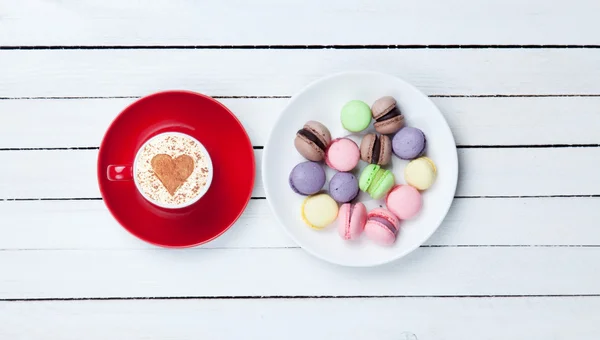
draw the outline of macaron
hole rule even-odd
[[[305,158],[312,161],[320,161],[324,158],[326,149],[331,141],[331,134],[327,127],[316,121],[308,121],[296,134],[294,144],[298,152]]]
[[[385,135],[380,135],[373,133],[369,133],[364,136],[361,142],[360,149],[360,154],[362,160],[368,163],[382,165],[387,165],[390,161],[392,152],[392,148],[391,141],[389,137]]]
[[[359,132],[367,128],[371,121],[371,111],[368,105],[362,101],[358,100],[352,100],[344,105],[341,111],[341,121],[344,128],[349,131],[354,132]]]
[[[399,185],[392,188],[386,198],[386,205],[389,211],[390,211],[401,220],[405,220],[413,218],[422,208],[422,197],[420,192],[412,186],[408,185]]]
[[[400,158],[406,160],[411,160],[420,156],[424,153],[426,146],[426,138],[424,133],[419,129],[411,127],[404,127],[395,134],[392,140],[392,146],[394,154]]]
[[[401,129],[404,125],[404,117],[397,106],[396,100],[390,96],[385,96],[375,101],[371,107],[372,115],[375,120],[374,126],[376,131],[383,134],[392,134]]]
[[[357,197],[359,192],[359,187],[357,178],[351,173],[347,172],[337,172],[331,179],[329,183],[329,193],[334,200],[340,203],[346,203],[351,201]]]
[[[359,238],[364,229],[367,218],[367,210],[363,203],[350,204],[352,203],[347,203],[340,206],[337,220],[338,232],[341,238],[345,240],[354,240]]]
[[[437,176],[437,169],[433,161],[426,157],[421,157],[408,163],[405,169],[405,181],[410,185],[420,190],[426,190],[432,186]]]
[[[328,194],[317,194],[306,198],[302,204],[301,211],[301,217],[305,224],[314,229],[323,229],[335,221],[338,214],[338,205]]]
[[[382,168],[378,165],[374,164],[369,164],[362,172],[359,181],[359,187],[362,191],[366,192],[374,199],[380,199],[384,197],[395,184],[395,178],[392,172]]]
[[[364,231],[368,238],[380,245],[388,246],[394,243],[399,230],[399,221],[393,213],[385,209],[377,208],[368,213]]]
[[[356,143],[350,139],[346,138],[339,138],[332,141],[326,152],[325,159],[327,165],[331,168],[335,170],[344,172],[352,170],[357,165],[360,158],[360,152]]]
[[[306,161],[298,164],[291,170],[289,177],[289,184],[292,190],[297,193],[303,195],[311,195],[320,191],[323,187],[326,181],[326,175],[322,166],[318,163],[310,161]]]

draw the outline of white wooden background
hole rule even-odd
[[[600,331],[600,95],[600,2],[596,0],[549,1],[545,0],[433,0],[411,1],[379,0],[284,1],[98,0],[0,0],[0,339],[402,339],[402,332],[414,333],[419,339],[598,339]],[[442,227],[425,245],[404,259],[379,268],[355,269],[332,266],[308,256],[285,235],[269,212],[260,177],[262,149],[273,121],[290,96],[311,81],[334,72],[359,69],[378,70],[400,76],[430,95],[446,116],[459,146],[460,176],[456,200]],[[224,236],[206,246],[187,250],[166,250],[149,246],[126,233],[111,217],[101,201],[95,177],[95,162],[102,133],[122,108],[140,96],[165,89],[188,89],[217,97],[242,119],[255,146],[258,172],[254,196],[242,218]]]

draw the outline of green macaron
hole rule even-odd
[[[388,193],[395,184],[395,178],[392,172],[382,168],[378,165],[374,164],[369,164],[362,172],[359,181],[359,187],[362,191],[366,192],[374,199],[381,199]]]
[[[352,100],[344,105],[341,112],[341,121],[344,128],[349,131],[354,132],[359,132],[367,128],[371,122],[372,114],[370,108],[367,104],[362,101],[358,100]]]

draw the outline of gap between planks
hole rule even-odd
[[[62,298],[6,298],[0,299],[0,302],[36,302],[75,301],[102,301],[155,300],[273,300],[312,299],[325,299],[329,300],[340,299],[433,299],[437,298],[442,299],[495,299],[499,298],[503,299],[508,298],[570,298],[593,297],[600,297],[600,294],[555,294],[547,295],[533,294],[531,295],[383,295],[379,296],[375,295],[313,295],[267,296],[188,296],[172,297],[168,296],[148,297],[84,297]]]
[[[524,144],[520,145],[457,145],[457,149],[517,149],[530,148],[534,149],[545,148],[595,148],[600,147],[600,144]],[[0,148],[0,151],[66,151],[89,150],[99,150],[99,147],[93,146],[75,146],[71,147],[42,147],[10,148]],[[253,150],[263,150],[265,146],[253,146]]]
[[[299,44],[289,45],[277,44],[269,45],[262,44],[260,45],[24,45],[20,46],[16,45],[0,46],[0,50],[156,50],[165,49],[169,50],[204,49],[218,50],[222,49],[235,50],[253,50],[257,49],[290,50],[312,50],[333,49],[350,50],[371,49],[375,50],[388,49],[599,49],[600,45],[594,44],[482,44],[357,44],[305,45]]]
[[[600,97],[600,94],[587,94],[583,93],[581,94],[431,94],[427,97],[436,98],[549,98],[580,97]],[[0,100],[71,100],[94,99],[137,99],[142,97],[140,96],[24,96],[12,97],[0,97]],[[293,96],[288,95],[275,95],[271,96],[267,95],[208,95],[215,99],[288,99]]]
[[[549,198],[600,198],[600,194],[584,195],[517,195],[513,196],[509,195],[483,196],[454,196],[454,199],[526,199]],[[0,198],[0,202],[16,202],[39,201],[103,201],[102,197],[43,197],[41,198]],[[266,200],[266,197],[251,197],[250,200]]]
[[[531,244],[531,245],[515,244],[442,244],[437,245],[422,245],[418,248],[600,248],[600,244],[572,245],[574,244]],[[290,249],[297,250],[302,248],[299,246],[258,246],[254,247],[219,247],[205,248],[199,247],[186,249],[189,251],[198,251],[231,250],[250,250],[254,249],[267,250],[283,250]],[[29,251],[88,251],[88,248],[62,248],[58,249],[40,248],[11,248],[9,249],[0,249],[0,252]],[[137,249],[133,248],[129,249],[101,248],[96,248],[93,250],[104,250],[113,251],[117,250],[132,251],[138,250],[142,251],[146,251],[149,249]],[[158,248],[157,250],[162,250],[162,248]]]

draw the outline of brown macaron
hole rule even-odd
[[[380,135],[373,133],[369,133],[363,137],[360,147],[360,152],[362,160],[368,163],[382,165],[386,165],[390,162],[391,158],[392,150],[392,146],[391,141],[389,137],[385,135]]]
[[[392,134],[400,130],[404,125],[404,117],[397,106],[394,98],[390,96],[385,96],[374,102],[371,108],[372,115],[375,120],[374,125],[376,131],[383,134]]]
[[[331,141],[331,135],[329,130],[322,123],[315,121],[308,121],[296,134],[294,144],[297,150],[302,156],[311,161],[319,161],[324,160],[325,152]]]

